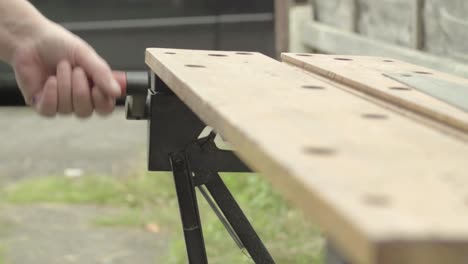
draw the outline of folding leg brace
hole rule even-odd
[[[126,87],[126,104],[127,120],[149,120],[149,137],[148,170],[153,171],[173,171],[188,256],[190,264],[203,264],[208,263],[196,195],[196,186],[200,191],[238,246],[257,263],[274,264],[274,261],[217,172],[250,172],[250,169],[231,152],[218,149],[214,142],[215,134],[211,133],[208,137],[195,140],[206,125],[178,98],[171,91],[171,89],[152,72],[149,77],[144,71],[134,73],[126,73],[124,86]],[[327,264],[349,264],[330,243],[327,243],[326,253],[327,257]]]
[[[231,151],[218,149],[214,141],[216,134],[212,133],[206,137],[197,139],[206,126],[178,97],[174,95],[166,84],[152,72],[149,79],[150,89],[128,89],[126,103],[127,119],[138,120],[148,120],[149,128],[148,170],[153,171],[172,171],[174,177],[189,263],[194,264],[204,264],[208,263],[198,205],[195,186],[199,189],[238,246],[257,263],[266,264],[275,263],[239,206],[217,172],[248,172],[252,171]],[[137,76],[138,80],[147,78],[142,74]]]
[[[208,263],[202,229],[197,201],[197,197],[195,187],[198,187],[200,191],[225,227],[238,246],[251,257],[255,263],[274,263],[272,258],[250,223],[217,172],[198,172],[192,171],[190,164],[190,151],[185,150],[180,152],[171,154],[170,157],[175,183],[185,239],[189,262],[191,264],[204,264]],[[215,134],[211,134],[206,138],[201,139],[193,143],[198,146],[214,145],[214,140]]]

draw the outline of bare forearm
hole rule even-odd
[[[33,36],[39,29],[41,24],[47,23],[47,19],[26,0],[0,0],[0,60],[10,62],[18,44],[25,41]]]
[[[59,25],[47,19],[26,0],[0,0],[0,59],[10,63],[15,73],[15,77],[26,103],[34,108],[41,115],[51,117],[58,113],[65,114],[75,113],[79,117],[88,117],[95,111],[102,115],[111,113],[115,105],[115,99],[121,95],[120,87],[115,79],[109,66],[94,50],[89,44]],[[90,83],[94,83],[94,87],[90,87]]]

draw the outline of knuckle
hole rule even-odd
[[[84,101],[89,100],[89,98],[90,96],[88,91],[83,87],[74,87],[73,92],[73,99],[77,100],[78,101]]]
[[[57,67],[57,71],[60,73],[63,73],[69,70],[70,69],[69,65],[67,61],[63,61],[59,62],[59,63]]]
[[[68,115],[72,113],[73,111],[72,107],[67,105],[65,106],[59,106],[58,113],[64,115]]]
[[[100,115],[103,116],[107,116],[113,112],[114,108],[113,106],[107,105],[99,109],[96,108],[96,112]]]
[[[80,67],[76,67],[73,69],[73,73],[75,77],[82,77],[80,76],[84,75],[84,70]]]
[[[92,109],[80,109],[75,111],[75,115],[79,118],[84,119],[84,118],[88,118],[92,115],[93,111]]]
[[[111,113],[111,111],[97,111],[97,114],[100,116],[104,116],[102,117],[109,116]]]
[[[47,118],[52,118],[56,116],[56,112],[54,111],[47,110],[43,109],[39,109],[38,112],[40,116]]]

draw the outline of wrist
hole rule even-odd
[[[32,43],[45,29],[51,22],[36,10],[33,8],[21,14],[9,15],[0,18],[0,35],[2,38],[0,41],[0,59],[5,61],[10,64],[12,61],[17,50]],[[26,19],[19,20],[17,16],[24,16]]]

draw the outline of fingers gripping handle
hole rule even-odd
[[[125,97],[127,93],[127,79],[126,72],[120,71],[113,71],[113,75],[119,85],[121,89],[121,97]]]
[[[127,95],[142,95],[147,94],[150,86],[149,76],[148,72],[143,71],[139,72],[133,72],[113,71],[114,78],[116,79],[119,84],[121,88],[123,98]]]

